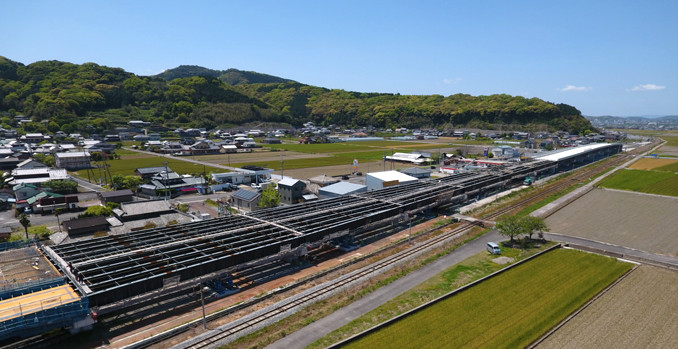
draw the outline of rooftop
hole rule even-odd
[[[368,173],[367,176],[371,176],[375,178],[379,179],[385,182],[396,181],[403,182],[418,181],[418,179],[414,177],[408,175],[397,171],[384,171],[380,172]]]
[[[232,197],[237,198],[248,201],[252,201],[253,200],[259,195],[260,195],[258,192],[250,190],[244,189],[239,189],[238,191],[234,193]]]
[[[318,189],[320,190],[318,191],[333,193],[333,194],[344,195],[352,193],[360,190],[367,187],[364,185],[347,182],[339,182],[334,184]]]
[[[564,159],[578,155],[592,150],[604,147],[609,146],[609,143],[595,143],[593,144],[585,145],[572,148],[566,148],[547,153],[546,155],[535,156],[535,158],[542,160],[558,161]]]
[[[133,192],[129,189],[125,189],[121,190],[111,191],[102,192],[100,193],[101,197],[106,198],[116,197],[120,196],[124,196],[133,195]]]

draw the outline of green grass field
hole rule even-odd
[[[678,162],[676,162],[674,163],[659,167],[653,170],[659,171],[674,172],[678,172]]]
[[[445,144],[424,143],[397,141],[388,141],[383,141],[348,142],[315,144],[295,144],[291,143],[277,144],[270,144],[264,145],[264,147],[274,149],[283,149],[288,151],[292,151],[304,153],[317,153],[321,154],[334,153],[359,152],[373,150],[389,151],[394,148],[396,151],[420,149],[425,149],[444,148],[449,146]]]
[[[120,154],[122,159],[106,161],[110,168],[110,172],[112,176],[117,174],[126,175],[134,175],[137,168],[148,167],[164,166],[166,161],[170,169],[180,174],[197,174],[205,171],[206,173],[215,172],[227,172],[226,170],[209,166],[203,166],[175,159],[133,152],[129,152],[134,154]],[[79,170],[71,173],[82,178],[87,178],[87,170]],[[94,169],[95,175],[98,175],[98,171]]]
[[[678,136],[662,136],[661,138],[667,141],[666,146],[678,146]]]
[[[384,151],[368,151],[366,152],[358,152],[336,153],[331,156],[314,158],[298,159],[293,159],[285,160],[284,164],[284,168],[289,170],[294,169],[340,165],[352,166],[353,159],[357,159],[361,163],[371,161],[383,160]],[[280,161],[270,161],[268,162],[258,162],[234,163],[230,164],[235,167],[241,167],[247,165],[256,165],[276,169],[280,168]]]
[[[538,338],[630,269],[632,265],[607,257],[571,250],[560,249],[548,253],[438,303],[348,345],[349,348],[451,348],[468,347],[511,348],[524,347]]]
[[[678,175],[674,173],[670,172],[639,170],[633,170],[627,169],[618,172],[612,176],[604,180],[599,186],[606,188],[625,190],[663,195],[678,196]]]

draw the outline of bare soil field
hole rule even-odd
[[[629,168],[635,169],[646,170],[651,170],[667,165],[669,165],[674,163],[678,163],[678,159],[662,159],[644,158],[632,164]]]
[[[644,265],[635,270],[601,297],[559,329],[538,346],[541,348],[678,348],[678,276],[678,272]]]
[[[660,148],[657,153],[660,155],[677,156],[678,156],[678,146],[664,146]]]
[[[673,256],[678,256],[678,216],[675,211],[678,206],[678,198],[602,189],[597,189],[592,191],[565,207],[546,219],[548,225],[554,233],[570,235],[637,249],[649,252]]]

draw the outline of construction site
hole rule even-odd
[[[568,150],[546,158],[489,168],[485,171],[461,173],[394,186],[368,192],[279,207],[184,224],[136,231],[71,243],[48,246],[37,243],[8,243],[0,247],[0,273],[2,284],[0,296],[0,341],[35,335],[50,329],[67,328],[73,333],[91,328],[100,316],[129,309],[136,305],[197,287],[209,287],[222,295],[239,291],[233,281],[250,273],[266,273],[274,276],[276,263],[307,259],[328,245],[350,250],[388,234],[389,228],[407,221],[415,215],[432,215],[434,210],[453,207],[524,184],[527,177],[533,180],[584,165],[621,152],[621,144],[598,144],[592,147]]]

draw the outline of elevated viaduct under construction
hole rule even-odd
[[[40,250],[64,278],[69,294],[80,299],[85,309],[93,307],[98,315],[132,306],[137,302],[158,297],[166,289],[188,288],[223,275],[251,268],[261,263],[293,255],[300,256],[321,244],[363,233],[379,227],[407,220],[409,215],[429,210],[444,205],[459,204],[522,184],[526,177],[537,178],[554,174],[559,166],[558,161],[550,159],[524,162],[508,166],[498,167],[482,173],[462,173],[436,179],[429,179],[409,184],[389,187],[365,193],[261,210],[242,215],[232,215],[209,220],[132,232],[53,246],[41,246]],[[599,146],[576,157],[567,157],[568,164],[576,160],[578,165],[598,160],[621,151],[621,144],[611,144],[603,147]],[[4,330],[0,321],[0,340],[12,334]]]

